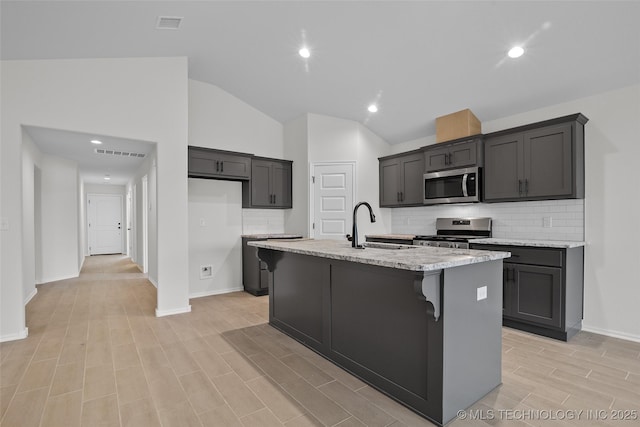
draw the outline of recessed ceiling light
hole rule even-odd
[[[311,54],[309,49],[306,47],[302,47],[298,52],[300,56],[306,59],[310,57]]]
[[[109,175],[105,175],[104,179],[105,181],[109,181],[111,179]]]
[[[372,113],[376,113],[378,110],[378,109],[377,105],[373,104],[372,104],[367,107],[368,111]]]
[[[99,145],[102,144],[102,141],[94,139],[94,140],[89,141],[93,144]]]
[[[523,55],[524,53],[524,49],[520,46],[513,46],[508,52],[508,56],[511,58],[517,58]]]

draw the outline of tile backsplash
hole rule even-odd
[[[392,214],[391,232],[395,234],[421,234],[425,235],[436,234],[435,224],[438,217],[492,217],[493,237],[500,238],[511,238],[545,240],[584,241],[584,199],[560,200],[519,202],[440,205],[408,208],[396,208],[391,210]]]
[[[280,209],[242,209],[242,224],[243,234],[259,234],[280,233],[284,233],[284,215],[285,211]]]

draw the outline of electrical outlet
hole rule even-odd
[[[487,298],[487,286],[485,286],[477,288],[477,301],[479,301],[483,300]]]
[[[200,266],[200,279],[204,279],[211,278],[212,276],[212,266],[210,265]]]
[[[205,227],[206,226],[206,222],[204,218],[200,218],[199,223],[201,227]]]
[[[543,227],[546,228],[551,228],[552,226],[552,217],[543,217]]]
[[[3,216],[0,220],[0,230],[5,231],[7,231],[9,228],[9,222],[8,218],[4,217]]]

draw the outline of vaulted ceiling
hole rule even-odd
[[[108,1],[2,1],[1,6],[1,59],[25,59],[188,56],[190,78],[214,84],[283,123],[309,111],[359,121],[392,144],[435,134],[435,117],[469,107],[483,122],[640,82],[640,3],[635,1],[406,1],[144,1],[130,2]],[[178,30],[156,30],[158,16],[184,17]],[[509,59],[505,53],[515,43],[525,47],[525,54],[519,59]],[[312,56],[306,60],[297,55],[300,47],[307,44]],[[366,110],[370,103],[377,102],[380,110],[373,115]]]

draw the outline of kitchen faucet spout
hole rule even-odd
[[[368,208],[370,216],[370,221],[373,223],[377,221],[374,214],[372,208],[368,202],[360,202],[354,207],[353,214],[353,223],[351,239],[353,248],[364,249],[364,246],[358,244],[357,220],[357,211],[360,206],[364,205]]]

